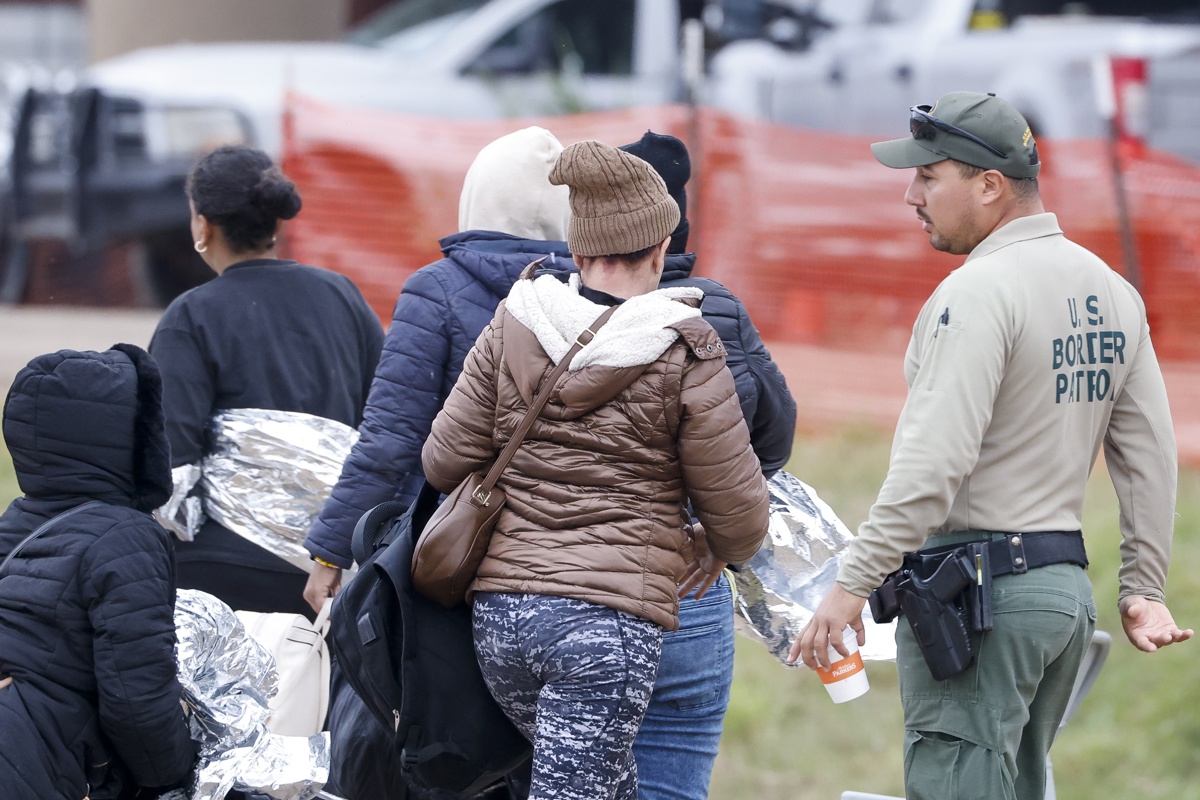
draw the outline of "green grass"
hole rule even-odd
[[[13,469],[12,461],[5,446],[0,441],[0,508],[6,508],[13,498],[19,496],[20,492]]]
[[[1174,646],[1154,655],[1136,652],[1123,636],[1115,605],[1118,537],[1116,500],[1102,465],[1090,483],[1084,522],[1101,628],[1114,635],[1113,649],[1096,684],[1052,751],[1059,800],[1106,798],[1200,800],[1200,713],[1200,683],[1193,679],[1200,641]],[[870,692],[859,700],[833,706],[815,676],[802,669],[785,669],[757,643],[739,637],[736,655],[736,680],[710,796],[723,800],[837,800],[844,789],[898,795],[902,794],[901,719],[893,664],[869,663]],[[789,470],[814,487],[853,530],[864,518],[886,471],[889,435],[862,428],[852,428],[824,437],[799,440]],[[1200,625],[1200,542],[1193,533],[1200,529],[1200,470],[1186,469],[1181,473],[1173,566],[1168,587],[1172,610],[1182,627]],[[0,501],[4,506],[18,491],[7,454],[0,446]]]

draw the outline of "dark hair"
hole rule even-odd
[[[662,244],[658,243],[639,250],[632,253],[620,254],[612,254],[604,256],[599,256],[583,257],[587,261],[601,260],[606,259],[619,262],[627,266],[634,266],[645,260],[651,253]]]
[[[1037,177],[1029,178],[1016,178],[1005,176],[1013,189],[1015,198],[1023,201],[1033,199],[1040,195]],[[966,181],[986,171],[984,169],[974,165],[951,159],[955,164],[961,177]]]
[[[224,146],[199,159],[188,176],[185,191],[195,210],[219,228],[235,251],[242,252],[266,249],[272,243],[279,220],[292,219],[301,210],[301,199],[293,183],[287,179],[263,151],[244,146]]]

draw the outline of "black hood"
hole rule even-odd
[[[142,348],[120,343],[104,353],[64,350],[34,358],[16,377],[4,404],[3,432],[21,490],[30,498],[48,499],[82,497],[123,504],[147,511],[162,505],[171,495],[170,459],[161,401],[162,383],[156,363]]]

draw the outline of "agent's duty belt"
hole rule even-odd
[[[1020,574],[1032,569],[1059,563],[1072,563],[1086,569],[1089,564],[1081,531],[1043,531],[1022,533],[1005,533],[1002,537],[986,543],[987,555],[986,560],[990,562],[990,572],[992,577],[1010,574]],[[912,567],[922,563],[928,563],[927,557],[944,555],[969,544],[985,543],[960,543],[940,546],[905,554],[905,565]]]
[[[876,622],[885,623],[903,614],[912,628],[918,644],[935,680],[944,680],[965,670],[975,660],[969,633],[992,630],[992,578],[1003,575],[1016,574],[1057,563],[1074,563],[1086,569],[1088,562],[1080,531],[1045,531],[1028,533],[1005,533],[993,538],[947,544],[905,554],[902,567],[890,575],[868,598]]]

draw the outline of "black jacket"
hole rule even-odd
[[[167,308],[151,340],[150,351],[162,367],[164,404],[174,467],[195,463],[208,453],[207,425],[216,410],[255,408],[307,413],[358,427],[383,344],[383,327],[352,281],[343,275],[290,261],[259,259],[233,265],[217,278],[180,296]],[[300,573],[296,567],[208,520],[193,542],[179,544],[180,561],[231,563],[280,572]],[[272,608],[272,598],[265,598],[263,608]]]
[[[715,329],[725,345],[727,364],[733,376],[742,411],[750,429],[752,445],[766,476],[770,477],[788,462],[793,447],[797,408],[782,373],[768,352],[742,301],[722,284],[712,279],[692,276],[696,254],[668,254],[659,287],[694,286],[705,292],[701,307],[702,315]]]
[[[169,459],[159,402],[160,385],[152,360],[137,348],[122,346],[128,354],[112,350],[102,354],[65,351],[37,358],[17,377],[5,403],[3,431],[24,496],[14,501],[0,518],[0,560],[45,520],[90,500],[104,501],[61,521],[19,553],[0,580],[0,670],[15,681],[0,693],[0,797],[76,800],[116,797],[123,782],[158,787],[184,780],[195,754],[181,707],[174,652],[174,574],[170,538],[147,512],[167,499],[170,484]]]
[[[172,451],[172,467],[195,463],[207,453],[206,426],[215,410],[255,408],[302,412],[358,427],[383,343],[382,325],[351,280],[343,275],[290,261],[261,259],[232,264],[221,276],[176,298],[163,314],[148,348],[162,370],[167,431]]]
[[[419,454],[434,420],[459,376],[465,358],[521,272],[531,262],[546,255],[549,263],[571,263],[565,243],[527,240],[495,231],[464,231],[441,240],[444,258],[420,269],[406,281],[395,306],[358,440],[346,461],[340,479],[305,541],[310,553],[345,568],[351,565],[350,534],[359,518],[378,503],[393,500],[411,504],[423,481]]]

